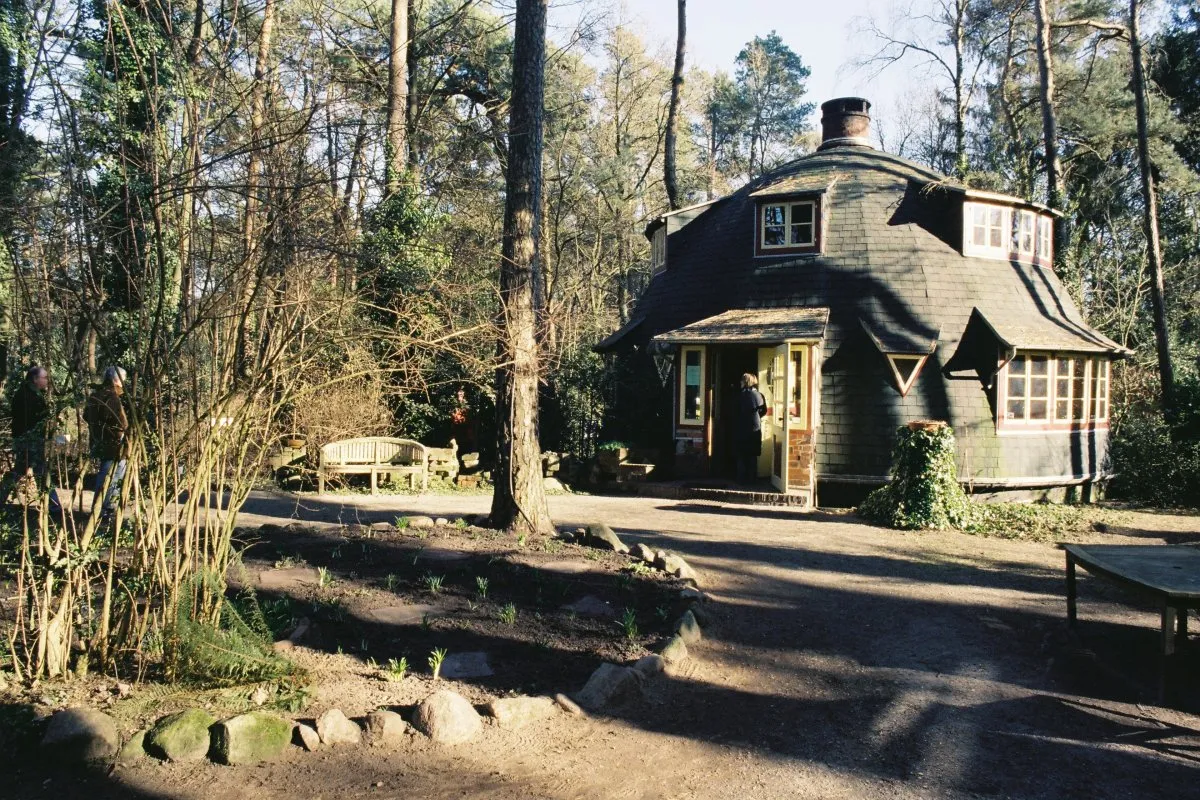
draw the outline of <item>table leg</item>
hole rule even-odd
[[[1161,610],[1161,641],[1162,645],[1161,664],[1159,683],[1159,700],[1160,704],[1166,704],[1168,695],[1169,677],[1174,661],[1177,612],[1176,608],[1165,601]]]
[[[1075,627],[1077,620],[1077,608],[1076,597],[1077,593],[1076,572],[1076,563],[1073,554],[1066,552],[1066,582],[1068,623],[1070,627]]]
[[[1177,609],[1177,619],[1175,643],[1177,648],[1183,648],[1186,646],[1188,634],[1188,610],[1186,606]]]

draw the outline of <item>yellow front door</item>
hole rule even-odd
[[[771,461],[771,482],[780,492],[786,492],[788,484],[788,436],[789,404],[788,389],[793,383],[791,374],[792,366],[788,344],[783,344],[774,348],[771,352],[770,368],[767,375],[768,381],[764,394],[766,398],[768,411],[767,416],[764,420],[764,432],[769,432],[769,446]]]

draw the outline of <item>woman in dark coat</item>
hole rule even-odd
[[[123,402],[125,371],[119,367],[108,367],[105,371],[102,382],[88,399],[85,414],[91,441],[92,455],[100,461],[100,468],[95,486],[93,505],[98,501],[111,472],[108,490],[105,494],[103,510],[106,515],[111,513],[119,496],[127,464],[125,456],[126,436],[129,425]]]
[[[766,415],[766,401],[757,387],[757,377],[747,372],[741,379],[742,390],[739,399],[735,425],[738,480],[743,483],[752,483],[756,479],[758,458],[761,452],[762,434],[761,418]]]

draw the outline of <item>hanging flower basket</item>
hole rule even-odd
[[[934,431],[946,427],[948,423],[944,421],[936,420],[914,420],[907,423],[908,428],[915,431]]]

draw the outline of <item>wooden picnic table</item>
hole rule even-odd
[[[1089,572],[1120,583],[1157,602],[1161,613],[1161,645],[1162,663],[1159,688],[1160,699],[1165,698],[1168,668],[1173,655],[1186,643],[1188,609],[1200,608],[1200,548],[1188,546],[1153,545],[1088,545],[1070,544],[1063,546],[1066,554],[1067,610],[1069,624],[1073,629],[1077,623],[1077,600],[1076,567],[1081,566]]]

